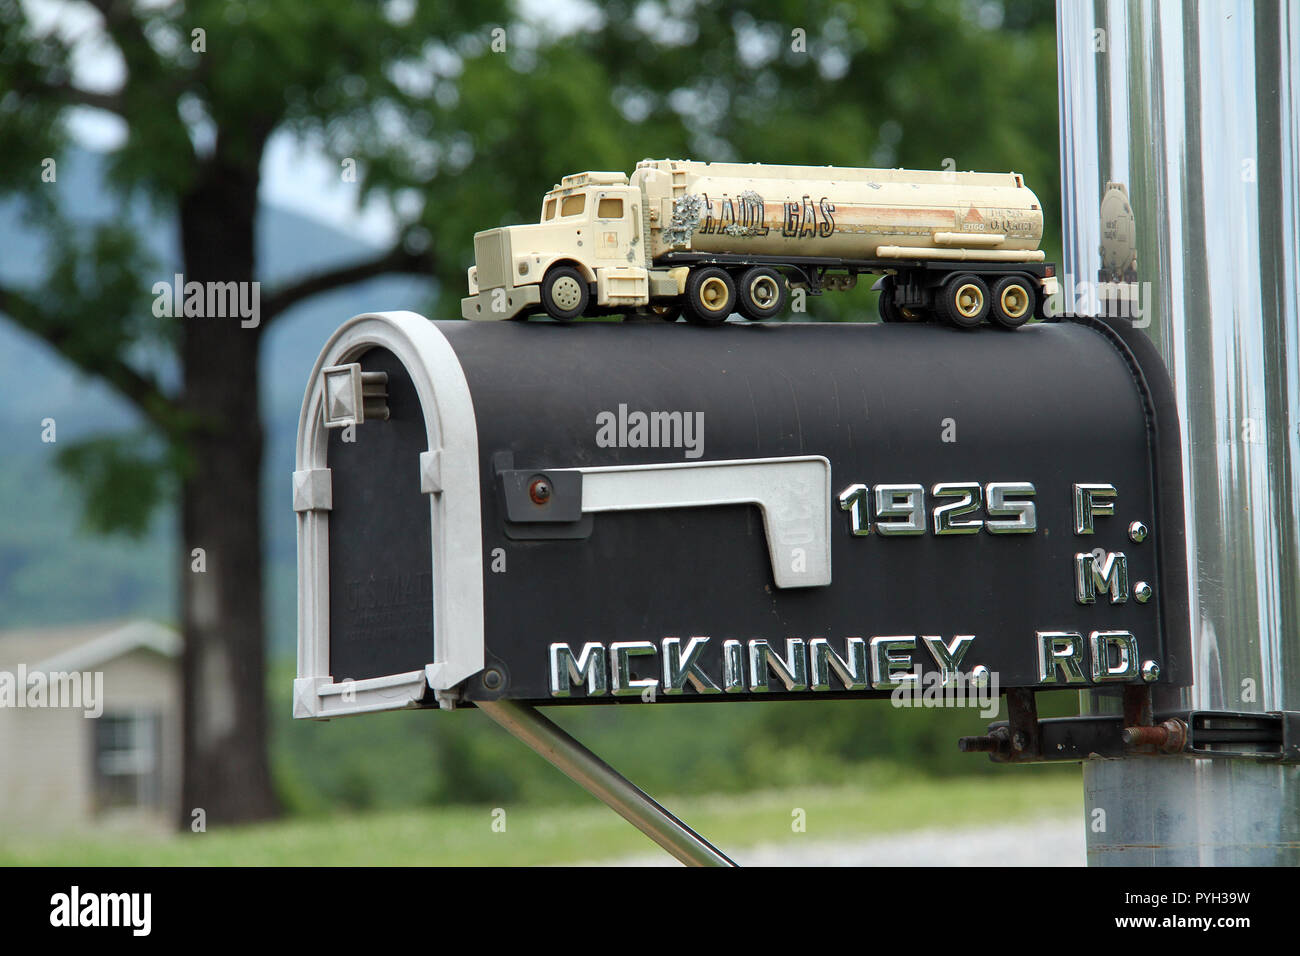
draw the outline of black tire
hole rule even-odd
[[[944,283],[936,304],[936,313],[946,321],[960,328],[973,328],[983,323],[990,312],[990,297],[987,284],[979,276],[972,274],[954,274]]]
[[[752,321],[770,320],[784,312],[789,298],[788,286],[784,276],[774,269],[763,266],[756,266],[745,272],[740,278],[737,291],[738,299],[738,310],[742,316]]]
[[[896,287],[896,281],[894,276],[886,276],[882,281],[878,301],[878,309],[881,320],[887,323],[900,323],[908,321],[902,310],[895,301]]]
[[[546,274],[541,285],[541,298],[544,311],[557,321],[568,322],[584,314],[590,302],[590,293],[587,283],[579,271],[574,266],[553,266]]]
[[[990,314],[995,324],[1007,329],[1015,329],[1025,324],[1033,315],[1036,305],[1034,284],[1020,276],[1012,275],[998,278],[990,289]]]
[[[725,270],[715,266],[694,269],[688,276],[685,289],[684,313],[688,321],[696,324],[713,326],[723,324],[736,307],[737,299],[735,282]]]

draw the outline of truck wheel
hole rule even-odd
[[[885,276],[881,282],[878,304],[878,309],[881,320],[887,323],[901,323],[907,321],[902,309],[897,305],[895,298],[897,284],[894,276]]]
[[[973,328],[981,324],[990,312],[990,297],[988,287],[982,279],[972,274],[956,274],[949,278],[943,287],[935,308],[940,316],[960,328]]]
[[[704,325],[718,325],[723,323],[736,307],[736,290],[734,281],[726,271],[717,267],[711,266],[693,270],[687,278],[686,287],[685,313],[688,321]]]
[[[1017,276],[1004,276],[995,281],[991,289],[991,314],[994,322],[1007,329],[1014,329],[1026,323],[1034,312],[1035,304],[1035,295],[1029,283]]]
[[[542,303],[546,313],[558,321],[568,322],[582,315],[588,307],[590,296],[587,284],[578,270],[570,266],[556,266],[549,270],[542,283],[541,292]]]
[[[739,311],[746,319],[757,321],[770,319],[783,312],[788,300],[788,288],[784,277],[774,269],[759,266],[750,269],[741,276],[738,291]]]

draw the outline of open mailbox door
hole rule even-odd
[[[499,700],[544,704],[881,696],[931,683],[1005,690],[1190,684],[1181,470],[1177,418],[1166,373],[1149,341],[1120,324],[1090,319],[972,332],[928,325],[820,324],[693,326],[431,322],[410,312],[358,315],[333,334],[313,369],[301,413],[293,487],[299,542],[299,643],[293,714],[316,718],[404,707],[453,706]]]

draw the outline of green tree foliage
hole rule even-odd
[[[264,816],[274,811],[265,740],[261,518],[257,486],[262,454],[257,356],[264,331],[305,298],[390,271],[424,272],[440,279],[437,315],[456,315],[475,230],[536,218],[541,194],[563,174],[588,169],[628,170],[644,156],[798,163],[1021,171],[1039,192],[1053,233],[1057,215],[1053,13],[1048,0],[884,0],[736,3],[646,0],[564,8],[526,18],[504,0],[241,2],[140,3],[109,0],[40,5],[78,19],[34,22],[29,5],[0,0],[0,192],[25,202],[40,243],[40,276],[0,287],[0,312],[130,399],[151,438],[95,439],[63,455],[64,465],[82,481],[95,525],[136,531],[170,488],[179,502],[178,562],[187,568],[192,547],[207,549],[205,574],[182,574],[180,613],[185,639],[186,807],[203,806],[213,822]],[[298,135],[359,176],[362,197],[388,201],[401,221],[395,244],[369,258],[303,275],[264,290],[257,329],[219,318],[156,319],[150,310],[159,270],[127,216],[91,227],[75,221],[41,171],[68,146],[67,120],[72,109],[98,111],[123,125],[125,140],[108,158],[118,197],[143,197],[173,220],[183,273],[188,281],[249,282],[262,280],[255,236],[261,166],[268,141],[277,131]],[[108,87],[90,87],[75,67],[77,55],[96,42],[110,51],[121,76]],[[813,318],[859,318],[868,313],[870,295],[861,290],[814,302]]]
[[[124,125],[125,141],[109,158],[113,187],[122,199],[141,195],[175,221],[183,276],[190,282],[249,283],[260,280],[255,232],[262,159],[269,137],[280,128],[319,139],[362,171],[367,189],[393,187],[399,171],[410,175],[407,155],[428,115],[424,94],[397,81],[400,74],[419,75],[426,52],[450,38],[481,33],[483,20],[505,17],[505,6],[488,2],[417,6],[403,13],[391,5],[332,2],[305,4],[199,2],[159,5],[106,0],[56,5],[62,17],[36,24],[27,5],[0,1],[0,188],[24,201],[41,245],[39,280],[0,287],[0,310],[88,374],[102,377],[133,403],[159,442],[93,439],[62,455],[62,463],[84,482],[92,525],[136,531],[168,486],[180,492],[179,562],[188,568],[192,548],[204,548],[204,568],[182,575],[180,614],[184,636],[184,807],[203,807],[213,822],[263,817],[275,811],[265,739],[261,508],[258,487],[262,449],[257,360],[263,333],[298,301],[358,280],[393,271],[429,272],[438,250],[405,227],[394,246],[368,259],[297,277],[265,292],[256,328],[214,316],[156,320],[153,284],[170,279],[143,255],[147,237],[132,234],[128,216],[90,227],[59,206],[57,175],[48,175],[67,144],[67,118],[72,107],[104,112]],[[93,39],[109,48],[120,67],[120,81],[108,89],[88,87],[74,65]],[[143,358],[170,349],[180,372],[178,386],[163,385],[168,363]]]

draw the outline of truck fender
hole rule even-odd
[[[557,255],[548,259],[544,257],[540,267],[536,273],[535,282],[539,285],[549,270],[558,265],[564,265],[571,266],[578,270],[588,284],[593,284],[597,281],[595,271],[585,263],[564,255]]]

